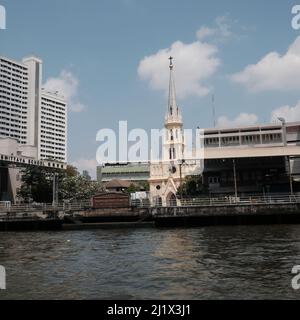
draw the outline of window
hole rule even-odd
[[[209,177],[208,180],[209,184],[219,184],[220,182],[220,178],[218,177]]]

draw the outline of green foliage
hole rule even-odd
[[[149,184],[146,180],[145,182],[136,183],[132,183],[128,189],[127,188],[126,193],[130,194],[133,193],[143,191],[149,191]]]
[[[85,200],[89,199],[96,194],[104,190],[103,189],[99,182],[92,181],[80,175],[78,176],[65,177],[62,181],[59,187],[59,199],[63,200],[76,201]]]
[[[208,195],[208,188],[203,184],[203,180],[202,176],[190,176],[185,178],[185,180],[182,185],[178,188],[178,194],[177,192],[178,197],[188,198],[193,197],[197,197],[204,196]]]
[[[53,177],[55,173],[58,184],[58,195],[59,201],[66,201],[64,200],[74,201],[87,200],[97,193],[103,190],[99,183],[91,181],[80,175],[75,167],[69,165],[65,171],[46,168],[36,167],[26,167],[21,171],[22,179],[22,185],[17,196],[27,202],[32,201],[42,203],[51,203],[53,199]]]

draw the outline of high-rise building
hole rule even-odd
[[[41,104],[39,120],[40,122],[39,126],[38,143],[40,147],[38,157],[41,159],[55,159],[66,163],[67,156],[67,152],[66,148],[67,142],[67,118],[66,103],[63,97],[56,93],[52,93],[42,90],[41,100]]]
[[[67,105],[65,99],[56,92],[46,92],[42,87],[42,60],[36,57],[30,57],[24,58],[21,63],[5,57],[0,57],[0,137],[9,137],[14,138],[22,145],[28,145],[36,147],[36,158],[41,160],[46,159],[51,159],[66,162],[67,158]]]
[[[11,137],[17,139],[20,144],[26,144],[28,141],[28,127],[29,83],[29,72],[28,68],[25,64],[16,62],[10,59],[0,57],[0,137]]]

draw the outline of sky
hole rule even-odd
[[[284,117],[289,121],[300,121],[300,31],[292,28],[292,9],[296,2],[288,0],[240,1],[232,0],[39,0],[0,0],[0,4],[6,8],[7,28],[0,31],[0,54],[20,61],[25,56],[35,54],[43,59],[43,83],[46,88],[60,91],[68,100],[68,162],[77,166],[80,170],[87,169],[95,178],[96,152],[100,144],[96,140],[97,131],[104,128],[117,129],[119,120],[127,120],[129,129],[142,128],[146,130],[162,127],[167,106],[168,68],[168,56],[173,55],[178,104],[182,108],[185,128],[211,128],[215,123],[221,127],[267,123],[275,121],[279,117]],[[215,118],[212,111],[212,98],[214,94]]]

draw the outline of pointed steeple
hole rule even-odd
[[[172,56],[169,58],[170,62],[169,69],[170,69],[169,90],[168,104],[168,108],[166,118],[166,124],[170,122],[175,122],[182,123],[181,113],[177,104],[176,97],[175,83],[174,76],[174,71],[173,58]]]
[[[184,146],[183,123],[181,113],[176,100],[176,93],[175,89],[174,72],[173,57],[169,57],[170,63],[169,67],[170,71],[169,94],[168,104],[168,108],[165,120],[165,129],[168,131],[165,137],[164,148],[164,161],[173,161],[183,158]]]

